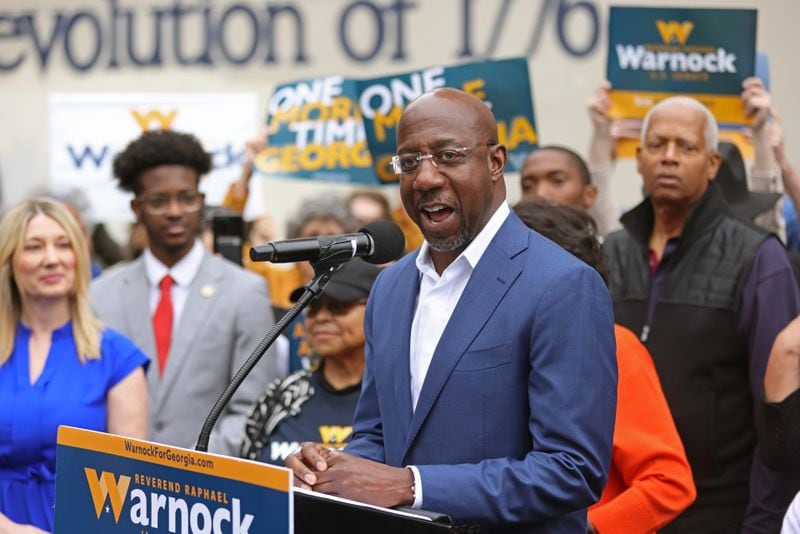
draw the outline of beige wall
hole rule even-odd
[[[108,70],[108,45],[104,48],[96,67],[83,74],[68,67],[62,42],[55,43],[47,68],[42,69],[28,39],[20,41],[0,38],[0,63],[7,63],[22,53],[27,55],[21,68],[0,73],[0,169],[4,202],[16,202],[35,187],[47,185],[47,99],[49,92],[142,91],[176,92],[211,91],[258,92],[262,113],[275,83],[320,75],[370,76],[465,60],[459,56],[463,39],[461,9],[466,3],[472,6],[472,42],[474,57],[486,52],[501,0],[419,0],[403,17],[404,60],[393,60],[397,36],[395,12],[385,14],[384,46],[371,61],[359,62],[347,57],[339,40],[339,16],[354,0],[238,0],[265,19],[268,5],[292,4],[304,17],[306,63],[296,64],[293,25],[286,19],[278,21],[275,64],[266,64],[255,60],[239,68],[220,60],[213,68],[177,66],[171,55],[171,26],[167,25],[162,44],[164,65],[159,68],[124,65]],[[541,17],[543,5],[557,6],[558,1],[517,0],[508,2],[509,12],[497,36],[493,58],[527,55],[529,41],[539,22],[542,29],[538,44],[530,59],[538,127],[542,142],[564,144],[585,151],[589,130],[584,104],[605,72],[608,0],[592,0],[600,16],[599,44],[587,56],[579,58],[569,55],[558,42],[555,8]],[[800,16],[800,2],[793,0],[750,1],[732,0],[705,0],[704,7],[758,7],[758,49],[770,55],[774,101],[783,115],[791,160],[800,167],[800,100],[794,96],[800,84],[800,33],[796,27]],[[96,13],[104,25],[110,11],[110,2],[90,0],[2,0],[0,16],[32,12],[37,16],[37,30],[46,40],[58,10],[70,16],[83,9]],[[281,223],[306,193],[334,187],[265,178],[265,208],[275,213]],[[638,200],[640,182],[630,163],[621,164],[613,187],[623,206]],[[363,11],[350,18],[349,36],[354,47],[363,52],[375,37],[375,23]],[[71,32],[71,51],[82,61],[90,56],[93,40],[85,19]],[[567,33],[575,46],[583,46],[590,23],[583,14],[568,18]],[[247,40],[237,42],[236,35],[248,35],[247,27],[234,17],[227,28],[226,41],[234,54],[244,54]],[[170,8],[172,0],[141,2],[118,0],[120,8],[132,8],[149,23],[149,7]],[[613,4],[698,6],[696,2],[617,0]],[[186,30],[183,42],[190,53],[198,51],[197,25]],[[217,16],[234,2],[215,0],[210,3]],[[511,201],[518,199],[518,177],[509,175]],[[9,22],[0,18],[0,37],[12,31]],[[398,0],[371,0],[374,5],[387,6]],[[263,57],[267,50],[262,45],[255,57]],[[143,27],[137,37],[146,37],[149,29]],[[147,38],[140,53],[146,52]]]

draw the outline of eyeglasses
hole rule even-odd
[[[309,303],[306,312],[307,317],[314,317],[324,308],[328,310],[333,316],[341,316],[346,314],[358,305],[366,305],[366,299],[361,299],[353,301],[343,301],[322,297]]]
[[[423,160],[429,159],[434,167],[453,167],[463,164],[473,149],[482,146],[493,146],[498,143],[489,142],[484,145],[478,145],[478,147],[470,148],[464,147],[444,148],[431,152],[425,153],[419,152],[394,155],[391,160],[392,171],[396,174],[409,174],[416,173],[419,169]]]
[[[202,209],[204,196],[203,193],[195,192],[182,192],[174,197],[168,195],[158,194],[145,198],[137,197],[136,200],[148,214],[157,216],[167,214],[174,199],[176,201],[181,212],[190,213],[196,212]]]

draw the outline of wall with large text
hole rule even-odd
[[[14,202],[50,182],[48,159],[48,94],[79,92],[253,92],[259,99],[259,122],[263,122],[268,99],[279,82],[325,75],[361,77],[382,75],[435,65],[452,65],[484,58],[528,57],[540,143],[569,145],[584,153],[588,142],[589,124],[585,103],[605,73],[609,0],[215,0],[194,2],[178,0],[4,0],[0,6],[0,181],[3,203]],[[757,49],[769,55],[773,98],[784,119],[788,151],[794,164],[800,167],[800,100],[795,95],[800,83],[800,66],[796,52],[800,47],[800,3],[793,0],[748,1],[736,0],[704,0],[704,7],[758,8]],[[263,179],[263,207],[284,221],[305,193],[347,186]],[[619,164],[613,188],[623,206],[629,206],[639,199],[640,184],[631,161]],[[700,7],[697,2],[615,0],[614,5],[675,6]],[[519,198],[518,177],[509,175],[510,199]],[[237,166],[239,154],[234,151],[219,164]]]

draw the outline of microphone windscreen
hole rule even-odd
[[[380,220],[369,223],[359,230],[372,238],[374,250],[369,256],[362,257],[364,260],[370,263],[379,265],[393,261],[399,258],[403,254],[405,247],[405,238],[403,233],[399,226],[393,222],[385,220]]]

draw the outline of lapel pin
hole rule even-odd
[[[211,298],[214,294],[215,290],[213,285],[209,284],[206,284],[201,287],[200,291],[200,295],[204,298]]]

